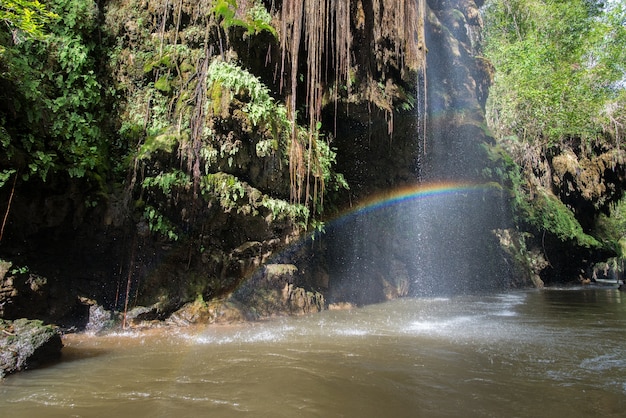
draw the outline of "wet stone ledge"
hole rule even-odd
[[[61,350],[63,346],[59,330],[52,326],[44,324],[38,320],[19,319],[10,321],[0,319],[0,379],[9,374],[24,370],[32,369],[57,359],[61,356]]]

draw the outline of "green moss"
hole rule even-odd
[[[606,246],[614,251],[619,257],[626,257],[626,199],[622,199],[613,206],[608,214],[601,214],[598,218],[593,232]]]
[[[165,93],[168,93],[172,91],[172,87],[169,78],[166,76],[161,76],[154,84],[155,89]]]
[[[222,83],[215,81],[209,89],[210,94],[213,113],[215,115],[222,115],[222,113],[228,113],[228,107],[224,110],[222,104],[223,94]],[[229,99],[228,103],[231,101]]]
[[[147,137],[144,143],[140,148],[138,154],[138,159],[148,159],[155,153],[160,151],[168,153],[172,153],[175,147],[185,135],[173,132],[169,128],[163,132],[157,135]]]
[[[544,231],[554,235],[563,241],[571,240],[584,247],[600,247],[600,242],[593,237],[585,233],[572,211],[553,194],[538,186],[532,186],[525,178],[520,167],[501,145],[485,146],[492,165],[483,170],[483,174],[486,179],[500,184],[508,191],[511,198],[514,222],[519,225],[528,225],[539,231]]]
[[[148,62],[144,65],[143,69],[144,73],[150,73],[153,69],[164,68],[170,67],[172,64],[172,60],[171,55],[167,54]]]
[[[584,247],[597,247],[601,245],[596,239],[589,235],[584,233],[580,224],[576,219],[573,213],[555,196],[544,191],[540,191],[529,203],[525,208],[527,220],[538,229],[548,231],[564,241],[570,240],[575,241],[580,245]]]

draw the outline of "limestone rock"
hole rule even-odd
[[[321,293],[306,289],[299,283],[298,268],[291,264],[268,264],[254,277],[237,290],[231,298],[242,303],[249,311],[251,316],[256,319],[265,318],[283,314],[293,314],[297,315],[318,312],[326,308],[324,297]]]
[[[226,324],[242,322],[247,319],[241,307],[233,301],[223,300],[214,300],[209,302],[205,302],[201,300],[196,300],[185,305],[180,309],[172,314],[165,322],[169,324],[179,326],[185,326],[195,324]]]

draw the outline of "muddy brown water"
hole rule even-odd
[[[305,317],[276,319],[264,323],[155,330],[148,332],[118,333],[105,336],[73,335],[65,337],[63,361],[45,368],[14,375],[0,382],[0,417],[277,417],[621,417],[626,416],[626,293],[608,287],[538,290],[444,298],[404,299],[347,311],[331,311]]]

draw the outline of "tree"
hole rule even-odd
[[[491,149],[492,158],[502,166],[495,177],[511,191],[514,220],[520,230],[532,232],[523,241],[535,235],[535,246],[545,249],[545,235],[566,246],[556,250],[572,247],[572,242],[581,248],[618,248],[617,240],[626,235],[623,224],[616,219],[602,219],[601,213],[622,214],[623,202],[614,208],[623,195],[625,154],[622,148],[626,115],[626,6],[620,0],[488,0],[484,7],[484,54],[494,64],[495,73],[486,111],[487,121],[499,144]]]
[[[24,181],[34,177],[45,180],[51,172],[63,172],[72,177],[84,177],[102,171],[106,164],[106,142],[101,129],[103,114],[103,92],[97,76],[97,51],[99,45],[95,38],[97,31],[97,7],[94,3],[75,0],[55,0],[48,3],[50,12],[36,0],[2,1],[0,5],[0,18],[6,23],[0,31],[0,37],[4,50],[0,57],[0,181],[0,188],[15,171]],[[57,18],[63,14],[63,21]]]
[[[608,139],[619,142],[624,134],[617,129],[623,121],[624,110],[614,103],[623,102],[626,72],[625,63],[626,38],[625,33],[626,12],[623,3],[586,0],[492,0],[485,5],[485,53],[497,69],[488,107],[488,116],[491,126],[499,137],[515,137],[523,141],[550,147],[566,141],[575,140],[585,144]]]
[[[35,38],[43,38],[45,33],[44,27],[52,21],[58,19],[58,15],[46,9],[44,5],[37,0],[0,0],[0,20],[6,25],[2,30],[8,29],[12,35],[13,42],[18,43],[22,40],[24,36]]]

